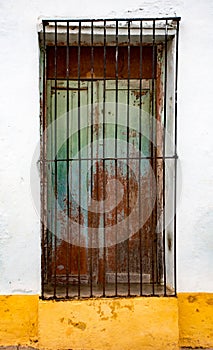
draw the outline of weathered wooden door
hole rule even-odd
[[[50,283],[54,270],[59,283],[63,283],[68,277],[71,284],[76,282],[80,273],[81,283],[87,284],[92,277],[94,283],[102,284],[104,278],[106,283],[127,283],[128,279],[133,283],[139,283],[141,269],[145,283],[152,280],[153,258],[156,248],[155,230],[156,220],[153,214],[155,205],[155,175],[151,159],[154,151],[152,142],[155,131],[155,127],[151,113],[152,81],[148,80],[119,80],[116,84],[116,80],[76,81],[57,81],[57,87],[54,80],[48,81],[48,111],[47,122],[49,131],[47,135],[47,157],[55,162],[49,162],[47,170],[47,203],[48,211],[47,216],[49,231],[48,239],[49,253],[49,263],[48,278]],[[51,258],[52,252],[56,252],[55,259]]]

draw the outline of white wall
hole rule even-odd
[[[178,214],[178,283],[180,291],[213,291],[213,174],[213,144],[212,129],[213,125],[212,104],[213,89],[212,85],[213,73],[212,66],[213,44],[213,1],[190,1],[186,1],[181,26],[180,49],[179,99],[179,154],[182,171],[182,197]]]
[[[30,187],[30,170],[33,154],[39,138],[39,52],[37,30],[38,17],[122,17],[135,17],[177,15],[182,17],[180,39],[178,132],[179,136],[179,162],[182,172],[180,182],[181,197],[178,214],[178,291],[213,291],[213,212],[212,208],[213,188],[213,141],[211,128],[213,123],[212,110],[213,74],[212,70],[213,44],[213,4],[211,0],[170,0],[149,0],[141,1],[121,0],[117,1],[111,0],[101,2],[97,0],[72,2],[68,0],[18,0],[0,1],[0,40],[1,44],[0,57],[1,80],[0,87],[1,102],[0,107],[0,145],[1,155],[0,180],[0,294],[30,293],[31,294],[40,292],[40,221],[33,204]]]

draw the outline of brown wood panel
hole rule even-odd
[[[91,47],[81,47],[80,64],[80,79],[91,78],[92,69],[91,62]],[[151,79],[153,74],[152,69],[153,47],[144,46],[142,50],[142,75],[143,79]],[[124,79],[128,78],[128,47],[118,47],[118,79]],[[130,79],[138,79],[140,76],[140,47],[130,47]],[[94,47],[94,61],[93,78],[103,78],[104,74],[104,47]],[[107,79],[115,79],[116,75],[116,67],[115,60],[116,48],[109,45],[106,49],[106,75]],[[66,79],[66,68],[67,47],[57,47],[56,53],[57,63],[57,74],[56,78],[61,79]],[[69,47],[69,78],[72,79],[78,78],[78,47]],[[47,79],[55,79],[55,71],[54,67],[55,57],[55,47],[51,46],[47,46]],[[156,54],[154,65],[155,68],[154,77],[156,72]]]

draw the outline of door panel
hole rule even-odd
[[[47,201],[48,211],[47,216],[49,231],[48,237],[49,259],[48,278],[50,283],[55,267],[58,284],[64,282],[68,274],[70,283],[76,283],[79,275],[82,283],[89,283],[91,277],[95,283],[102,284],[105,277],[107,283],[127,283],[128,277],[132,283],[139,283],[141,264],[144,281],[149,282],[153,277],[152,271],[153,247],[155,251],[155,241],[154,228],[156,224],[156,218],[152,214],[155,204],[155,193],[153,167],[149,158],[153,153],[153,147],[150,139],[154,134],[154,126],[151,114],[151,105],[152,93],[150,80],[142,80],[141,97],[140,92],[139,80],[130,80],[128,94],[128,80],[119,80],[116,96],[116,82],[108,80],[105,87],[105,96],[103,96],[104,84],[103,80],[95,81],[81,81],[80,86],[74,81],[69,81],[69,89],[67,93],[67,81],[58,81],[55,88],[55,82],[50,80],[47,87],[49,93],[47,122],[49,130],[47,134],[47,159],[52,160],[48,163],[47,172],[48,197]],[[69,222],[74,222],[84,227],[83,229],[73,229]],[[124,236],[122,223],[126,220],[128,229]],[[56,259],[52,259],[51,252],[57,252]],[[80,248],[77,244],[79,238]],[[57,161],[53,161],[57,155]]]

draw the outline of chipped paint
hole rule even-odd
[[[213,321],[213,293],[180,293],[177,298],[114,298],[86,300],[80,301],[75,300],[63,302],[47,301],[39,300],[38,296],[29,296],[21,295],[0,297],[0,346],[30,345],[35,348],[50,349],[74,349],[84,348],[89,349],[118,350],[141,349],[149,350],[153,348],[158,350],[171,349],[176,350],[180,347],[199,347],[204,348],[213,347],[212,337],[213,331],[212,327]]]
[[[140,178],[136,179],[135,174],[139,174],[139,162],[131,160],[131,151],[129,166],[125,161],[119,160],[115,169],[115,161],[107,158],[115,158],[115,144],[114,140],[106,146],[105,162],[103,167],[103,161],[94,161],[90,172],[87,167],[91,166],[89,161],[81,161],[81,194],[80,205],[84,208],[79,210],[79,183],[78,162],[72,162],[69,174],[71,181],[71,193],[69,205],[69,219],[86,225],[90,228],[100,228],[103,224],[103,216],[100,212],[100,205],[104,200],[105,210],[105,226],[108,231],[106,238],[107,245],[115,240],[114,233],[110,229],[124,220],[132,213],[132,218],[129,224],[130,229],[139,219],[139,208],[141,208],[140,220],[144,222],[143,229],[131,235],[130,240],[124,242],[119,238],[117,247],[107,247],[105,258],[102,248],[92,250],[92,263],[89,247],[98,247],[102,245],[103,237],[91,235],[89,228],[87,233],[82,233],[85,247],[80,249],[71,244],[63,242],[59,237],[66,237],[67,227],[66,213],[68,205],[66,183],[67,162],[59,162],[57,168],[58,179],[57,194],[58,201],[57,210],[57,244],[55,248],[51,240],[48,244],[52,252],[48,255],[53,264],[49,264],[48,280],[50,284],[55,267],[57,283],[62,283],[66,281],[66,274],[69,274],[69,282],[76,281],[80,268],[81,282],[87,283],[92,278],[96,284],[102,284],[104,280],[104,268],[106,275],[106,282],[112,282],[117,269],[118,283],[127,282],[127,253],[129,249],[129,261],[131,282],[140,283],[140,272],[144,277],[144,281],[159,280],[162,273],[161,264],[154,263],[158,272],[153,275],[151,271],[152,267],[153,245],[156,241],[153,228],[157,225],[150,216],[156,191],[153,171],[148,160],[143,160],[140,164]],[[139,81],[131,81],[130,88],[130,105],[135,106],[132,110],[132,127],[128,129],[128,136],[126,127],[122,126],[126,119],[126,115],[123,116],[124,120],[120,119],[122,114],[118,112],[117,136],[118,140],[118,157],[126,157],[126,146],[121,147],[119,141],[126,142],[128,137],[130,144],[137,148],[139,147],[138,116],[141,101],[143,108],[142,129],[151,130],[150,106],[152,93],[150,80],[142,79],[141,100],[138,95],[139,89]],[[91,133],[93,130],[93,139],[96,143],[93,147],[93,157],[103,157],[103,112],[102,103],[103,81],[92,82],[94,107],[93,116],[94,125],[81,129],[81,147],[87,147],[91,140]],[[59,87],[57,94],[57,115],[59,116],[66,111],[67,94],[65,81],[61,80],[56,83]],[[90,102],[91,82],[81,81],[81,101],[83,105]],[[77,107],[78,98],[76,81],[69,81],[70,94],[70,109]],[[106,84],[106,103],[115,100],[115,81],[108,80]],[[121,79],[118,86],[119,104],[126,103],[126,94],[127,82]],[[54,119],[55,93],[49,96],[48,107],[49,113],[48,117],[49,123]],[[48,220],[50,227],[54,227],[55,208],[50,196],[48,200],[49,205]],[[69,141],[72,158],[77,155],[78,136],[76,132]],[[105,139],[115,139],[115,124],[108,124],[105,128]],[[142,149],[143,155],[150,156],[151,148],[149,140],[142,135]],[[49,188],[48,192],[51,196],[51,186],[55,187],[54,164],[48,175]],[[66,158],[66,143],[59,150],[58,157]],[[69,232],[69,242],[75,241],[76,232]],[[117,237],[123,237],[123,228],[118,226]],[[115,111],[113,103],[108,113],[113,118]],[[55,91],[54,82],[48,81],[48,88]],[[88,157],[91,151],[87,151],[83,150],[82,157]],[[48,143],[48,155],[51,155],[50,146],[51,139]],[[84,118],[91,119],[89,106],[88,113]],[[143,248],[140,258],[139,249],[140,243]],[[53,256],[56,248],[57,252],[56,262]],[[140,259],[144,270],[140,271]],[[73,118],[71,123],[78,123]],[[63,137],[63,131],[58,135]],[[80,267],[78,264],[80,253]],[[151,185],[153,191],[149,191]]]
[[[177,309],[177,299],[173,298],[136,298],[132,299],[98,299],[79,301],[64,302],[42,301],[39,304],[40,321],[39,336],[39,344],[42,348],[61,349],[69,348],[76,349],[82,348],[91,349],[115,350],[143,349],[148,350],[153,348],[158,350],[167,349],[178,350],[178,332]],[[78,326],[83,324],[83,329]],[[52,317],[52,315],[57,315],[57,317]],[[77,327],[72,324],[78,325]]]

